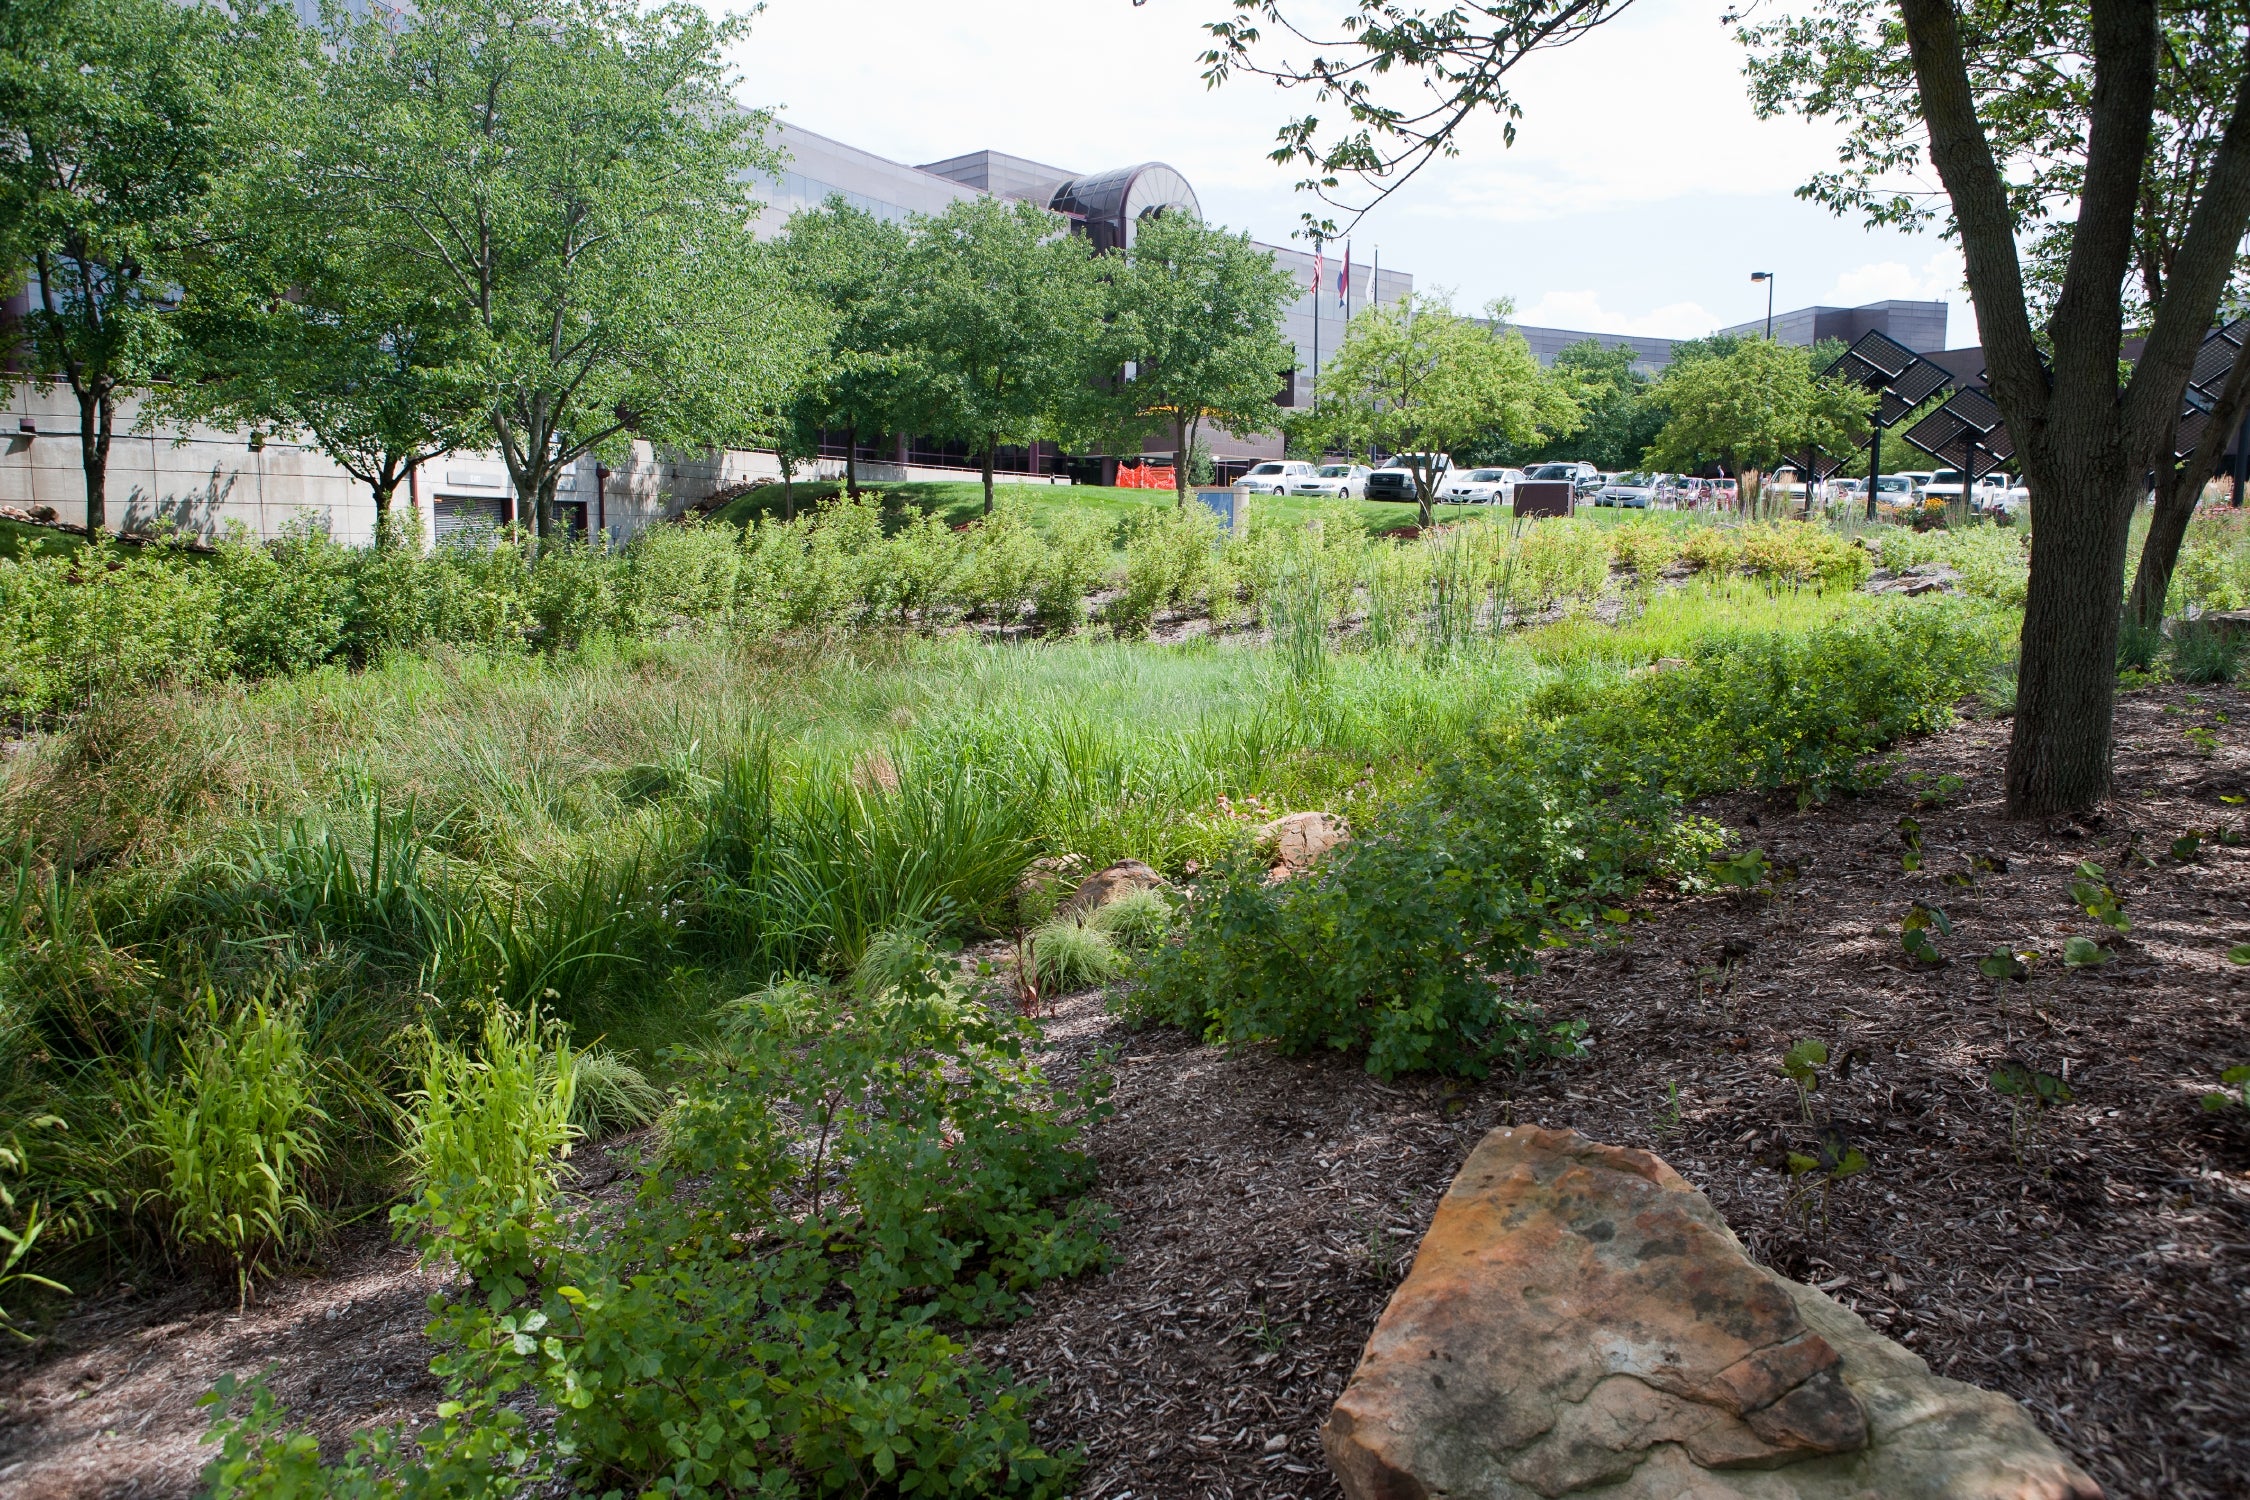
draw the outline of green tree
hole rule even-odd
[[[819,209],[797,212],[773,247],[794,289],[822,314],[822,361],[794,393],[789,429],[799,435],[792,457],[818,452],[813,439],[820,429],[842,429],[846,440],[846,492],[855,498],[859,494],[856,453],[860,434],[895,432],[910,409],[910,387],[899,352],[908,231],[833,197]]]
[[[2052,318],[2068,270],[2087,161],[2083,140],[2092,105],[2093,71],[2085,67],[2092,13],[2085,3],[1999,4],[1986,0],[1962,12],[1963,56],[1993,148],[2004,167],[2024,249],[2024,292],[2036,318]],[[1850,144],[1834,170],[1815,177],[1808,193],[1841,212],[1856,212],[1879,224],[1946,222],[1945,206],[1911,180],[1926,155],[1920,118],[1896,106],[1917,87],[1904,25],[1864,6],[1832,5],[1743,28],[1755,104],[1763,115],[1796,112],[1833,118],[1846,127]],[[2250,14],[2244,0],[2159,0],[2154,103],[2141,186],[2135,197],[2124,311],[2127,326],[2145,331],[2162,304],[2194,210],[2210,179],[2250,58],[2241,42]],[[2127,611],[2146,626],[2159,621],[2185,532],[2204,486],[2250,405],[2250,361],[2238,361],[2190,452],[2181,455],[2177,431],[2160,443],[2153,471],[2154,511],[2137,566]],[[2250,307],[2250,260],[2236,260],[2223,301],[2234,317]]]
[[[1175,454],[1176,502],[1182,509],[1206,420],[1241,434],[1269,430],[1280,420],[1275,396],[1294,354],[1279,330],[1283,310],[1296,294],[1295,278],[1243,235],[1208,226],[1185,214],[1171,213],[1141,222],[1121,266],[1106,266],[1113,350],[1131,365],[1131,375],[1116,385],[1127,427],[1154,419],[1168,430]]]
[[[157,373],[173,334],[168,317],[182,268],[202,240],[202,201],[242,150],[243,97],[257,76],[286,54],[290,22],[262,12],[239,24],[218,8],[160,0],[12,0],[0,8],[0,268],[0,275],[30,275],[24,328],[35,383],[43,390],[63,381],[76,399],[88,529],[106,528],[106,477],[118,405]]]
[[[1879,105],[1906,126],[1885,143],[1847,133],[1839,153],[1845,180],[1870,167],[1868,194],[1888,203],[1916,202],[1909,180],[1926,163],[1944,186],[1948,226],[1961,242],[1994,401],[2008,423],[2037,517],[2006,779],[2008,812],[2024,818],[2093,807],[2109,794],[2120,588],[2130,522],[2151,470],[2171,470],[2182,396],[2250,226],[2250,68],[2243,65],[2237,8],[2157,0],[1818,0],[1786,41],[1805,61],[1773,106],[1838,114],[1821,85],[1839,78],[1853,91],[1867,53],[1907,63]],[[1383,195],[1453,144],[1460,125],[1489,108],[1514,118],[1508,73],[1628,11],[1627,0],[1471,0],[1439,10],[1409,9],[1392,0],[1357,0],[1324,36],[1286,0],[1235,0],[1215,23],[1205,71],[1214,82],[1245,70],[1312,87],[1317,105],[1283,126],[1276,155],[1306,165],[1312,186],[1327,194],[1348,177]],[[2128,374],[2120,364],[2125,325],[2144,295],[2133,289],[2135,263],[2163,264],[2162,296],[2148,311],[2146,342]],[[2169,199],[2161,218],[2177,230],[2165,255],[2137,254],[2152,197]],[[2213,45],[2212,67],[2174,65],[2178,37],[2195,29]],[[2024,254],[2043,207],[2069,234],[2049,240],[2046,260]],[[1266,64],[1267,36],[1291,35],[1291,58]]]
[[[168,381],[152,391],[151,410],[172,420],[269,426],[281,432],[301,433],[373,494],[378,546],[390,542],[392,500],[415,466],[446,451],[478,441],[487,407],[481,339],[459,302],[407,276],[357,225],[310,214],[286,136],[277,136],[261,171],[218,199],[234,224],[225,254],[207,257],[191,271],[176,320],[178,335]]]
[[[1543,371],[1521,335],[1501,328],[1509,309],[1494,303],[1485,321],[1459,316],[1443,298],[1420,295],[1399,302],[1372,306],[1355,315],[1321,374],[1321,409],[1330,431],[1357,446],[1372,446],[1406,457],[1416,480],[1420,524],[1431,525],[1438,470],[1435,456],[1493,435],[1526,445],[1576,429],[1582,417],[1570,387]]]
[[[528,10],[492,0],[428,0],[408,28],[377,18],[338,24],[320,135],[307,157],[320,209],[357,226],[405,275],[438,291],[469,320],[483,345],[488,421],[523,509],[550,535],[557,478],[578,458],[637,436],[661,446],[704,446],[757,428],[811,350],[814,325],[750,242],[747,173],[775,164],[761,137],[767,118],[737,106],[722,55],[742,29],[678,2],[642,10],[622,0],[561,0]]]
[[[1640,458],[1665,422],[1665,414],[1648,395],[1655,382],[1640,370],[1640,358],[1629,344],[1607,344],[1590,336],[1556,351],[1550,371],[1575,397],[1584,422],[1577,430],[1527,449],[1502,440],[1471,456],[1470,463],[1547,463],[1551,461],[1583,461],[1603,470],[1640,467]]]
[[[1805,349],[1757,338],[1739,340],[1730,352],[1675,361],[1654,388],[1651,399],[1667,416],[1648,452],[1648,463],[1685,471],[1715,461],[1737,476],[1768,470],[1782,458],[1801,457],[1816,447],[1841,454],[1865,439],[1874,398],[1856,387],[1816,378]],[[1744,503],[1752,503],[1752,484],[1742,486]]]
[[[1085,241],[1066,233],[1059,218],[1029,204],[982,198],[954,203],[943,214],[918,220],[904,266],[899,377],[915,391],[910,414],[924,431],[970,444],[981,456],[985,513],[991,513],[995,449],[1003,443],[1031,443],[1061,430],[1070,412],[1083,408],[1086,390],[1104,374],[1105,348],[1095,270]]]

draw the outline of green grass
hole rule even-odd
[[[42,555],[68,555],[83,549],[86,544],[83,538],[49,528],[0,518],[0,558],[11,559]]]

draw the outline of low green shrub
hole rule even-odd
[[[1172,901],[1158,889],[1144,888],[1120,895],[1098,908],[1088,920],[1088,925],[1107,936],[1118,945],[1130,949],[1146,949],[1161,941],[1171,927],[1174,916]]]
[[[440,1424],[416,1438],[370,1434],[331,1469],[264,1391],[217,1423],[220,1451],[207,1476],[214,1497],[467,1493],[549,1485],[686,1497],[904,1494],[1062,1496],[1074,1464],[1035,1443],[1026,1414],[1031,1393],[973,1358],[952,1329],[1011,1316],[1028,1287],[1097,1262],[1102,1214],[1074,1197],[1092,1177],[1077,1136],[1105,1107],[1106,1079],[1090,1068],[1072,1094],[1058,1094],[1025,1058],[1037,1033],[942,979],[951,967],[926,948],[895,985],[852,997],[807,988],[755,1001],[684,1087],[661,1154],[647,1166],[631,1213],[566,1220],[524,1205],[510,1215],[509,1253],[480,1264],[475,1294],[440,1302],[434,1327],[449,1398]],[[421,1205],[406,1216],[429,1248],[451,1244],[451,1220]],[[554,1415],[534,1429],[515,1410],[527,1395]]]
[[[139,1196],[139,1205],[155,1212],[161,1243],[232,1277],[244,1301],[255,1276],[274,1270],[274,1258],[302,1251],[320,1234],[325,1219],[308,1194],[308,1175],[318,1170],[326,1155],[317,1131],[326,1114],[318,1106],[302,1021],[292,1008],[260,1001],[224,1016],[215,993],[206,992],[174,1078],[162,1082],[143,1076],[127,1085],[135,1120],[127,1133],[137,1165],[155,1179]]]
[[[1435,771],[1419,794],[1380,808],[1358,836],[1300,878],[1269,885],[1257,861],[1238,858],[1203,879],[1176,942],[1158,950],[1123,1003],[1134,1018],[1196,1029],[1214,1041],[1360,1052],[1377,1075],[1429,1069],[1472,1074],[1574,1049],[1576,1032],[1552,1027],[1509,992],[1506,977],[1529,970],[1537,952],[1621,911],[1648,881],[1699,869],[1716,847],[1710,828],[1682,814],[1684,798],[1728,788],[1795,789],[1808,799],[1859,786],[1882,773],[1865,762],[1900,736],[1940,726],[1999,655],[1995,629],[1970,609],[1896,608],[1868,622],[1833,626],[1799,635],[1747,635],[1707,643],[1681,668],[1639,676],[1597,695],[1576,714],[1504,733]]]
[[[2183,622],[2176,627],[2172,647],[2172,674],[2180,682],[2196,684],[2214,684],[2234,682],[2240,673],[2241,642],[2233,631],[2194,622]]]

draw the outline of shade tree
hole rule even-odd
[[[1504,328],[1508,305],[1492,303],[1484,320],[1461,316],[1444,297],[1420,294],[1392,303],[1370,306],[1354,316],[1320,375],[1319,393],[1323,430],[1352,447],[1380,449],[1398,456],[1415,478],[1420,525],[1432,525],[1440,456],[1493,436],[1527,446],[1576,429],[1583,417],[1570,385],[1543,370],[1521,334]]]
[[[1029,444],[1061,433],[1086,412],[1086,392],[1108,373],[1109,345],[1102,323],[1102,295],[1088,247],[1058,217],[1029,203],[980,198],[954,202],[941,214],[918,219],[904,261],[895,371],[899,389],[910,393],[899,414],[920,430],[967,444],[980,458],[986,514],[992,510],[996,450],[1004,444]]]
[[[1110,359],[1126,367],[1096,386],[1112,394],[1117,428],[1135,436],[1153,425],[1172,439],[1177,504],[1184,507],[1194,454],[1207,421],[1241,434],[1270,430],[1281,418],[1275,398],[1295,353],[1279,331],[1283,311],[1296,295],[1295,278],[1245,236],[1208,225],[1185,213],[1170,212],[1142,221],[1121,257],[1106,258],[1102,266]]]
[[[334,21],[321,127],[306,148],[306,171],[316,207],[366,234],[374,252],[438,293],[469,322],[482,346],[485,422],[510,474],[519,509],[550,535],[558,477],[580,458],[639,437],[661,446],[703,446],[755,430],[812,353],[817,323],[752,244],[750,174],[776,164],[763,139],[765,116],[737,106],[723,55],[742,30],[683,3],[642,8],[617,0],[557,0],[529,11],[494,0],[427,0],[405,28],[373,15]]]
[[[1648,451],[1647,461],[1657,468],[1688,470],[1714,463],[1745,479],[1741,492],[1744,505],[1756,503],[1756,477],[1786,458],[1800,458],[1816,448],[1843,453],[1865,440],[1874,397],[1856,386],[1815,377],[1805,349],[1758,338],[1737,341],[1727,353],[1675,361],[1651,392],[1651,402],[1667,415]]]

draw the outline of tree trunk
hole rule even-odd
[[[1189,436],[1188,423],[1184,414],[1176,411],[1174,416],[1176,509],[1184,512],[1189,479]]]
[[[113,407],[109,394],[105,391],[99,394],[79,393],[81,454],[85,488],[85,523],[90,536],[106,530],[106,469],[113,429]]]
[[[855,501],[861,496],[856,467],[856,422],[848,422],[846,428],[846,494],[848,499]]]
[[[2203,489],[2250,406],[2250,354],[2239,354],[2195,450],[2183,467],[2173,468],[2156,497],[2150,530],[2145,538],[2127,608],[2134,620],[2151,628],[2160,624],[2185,531],[2200,501]]]
[[[794,465],[793,460],[785,454],[776,454],[782,472],[783,488],[783,518],[785,523],[794,521],[795,507],[793,489],[793,479]]]
[[[992,515],[994,503],[994,471],[996,434],[988,434],[983,445],[982,463],[983,513],[987,516]]]
[[[2039,519],[2033,534],[2030,578],[2021,643],[2015,716],[2006,766],[2006,802],[2012,817],[2040,817],[2094,807],[2109,794],[2111,769],[2112,715],[2120,618],[2118,597],[2131,513],[2140,484],[2118,443],[2098,451],[2055,454],[2037,469],[2025,465]]]
[[[1425,531],[1434,526],[1434,497],[1435,471],[1426,471],[1426,464],[1417,461],[1412,470],[1416,481],[1418,526]]]

